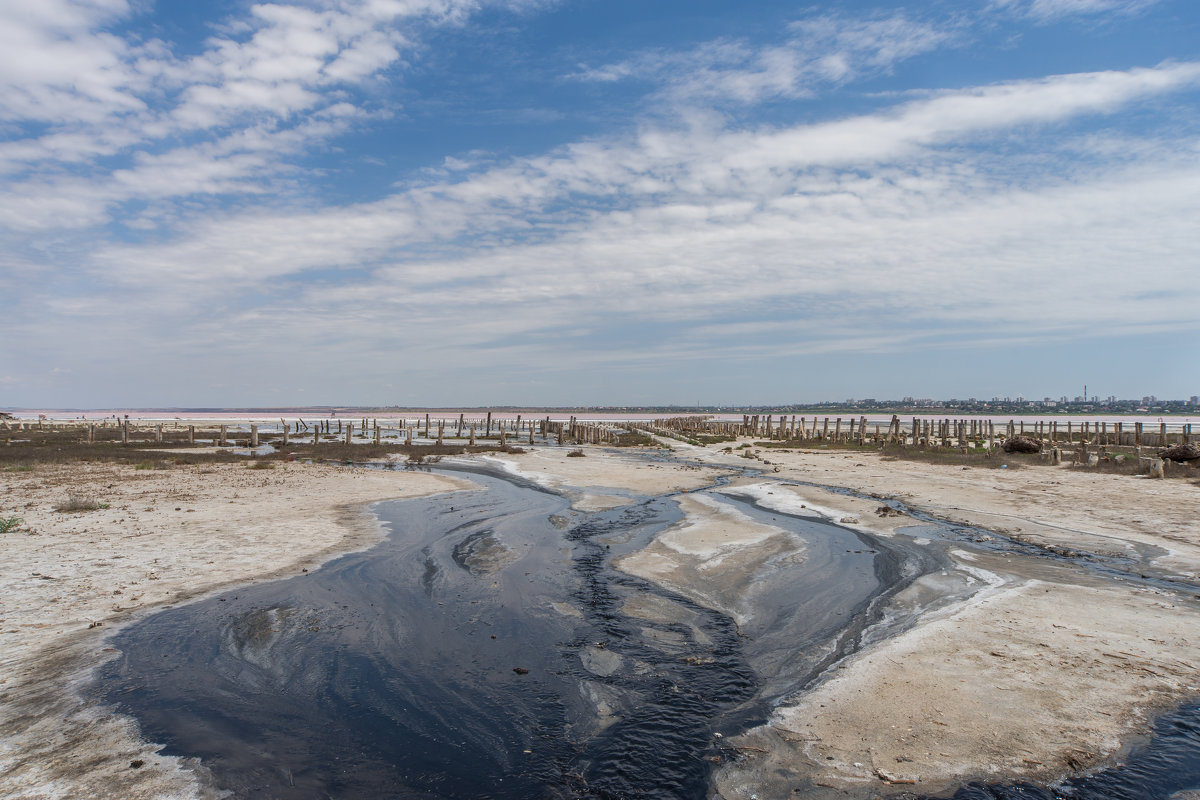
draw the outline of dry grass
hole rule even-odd
[[[94,495],[77,492],[69,492],[66,498],[54,506],[55,511],[68,513],[99,510],[108,508],[108,504],[100,503]]]

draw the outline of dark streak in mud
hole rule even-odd
[[[763,721],[774,701],[798,691],[857,647],[890,598],[921,574],[946,566],[935,549],[880,539],[809,518],[792,517],[737,498],[722,498],[758,521],[780,527],[805,544],[805,560],[771,567],[745,593],[754,608],[743,628],[725,614],[613,568],[614,559],[641,549],[681,516],[672,494],[642,499],[628,506],[592,514],[573,512],[564,498],[537,485],[490,469],[443,465],[437,470],[467,473],[487,490],[381,504],[378,511],[393,532],[374,550],[345,556],[304,577],[241,589],[237,593],[162,612],[120,633],[112,643],[124,652],[99,675],[94,692],[138,719],[147,737],[165,744],[164,753],[202,758],[220,788],[242,798],[702,798],[709,794],[714,759],[725,757],[716,734],[735,734]]]
[[[799,640],[741,631],[731,617],[612,568],[613,558],[640,549],[681,515],[671,496],[648,498],[624,508],[592,514],[572,513],[565,499],[529,482],[478,469],[457,469],[488,488],[484,491],[381,504],[378,511],[393,529],[387,541],[371,551],[346,556],[305,577],[245,588],[236,594],[162,612],[115,637],[123,655],[100,674],[96,691],[139,720],[147,737],[166,744],[165,753],[200,757],[220,786],[239,797],[390,797],[423,798],[640,797],[695,798],[707,795],[718,732],[735,733],[763,719],[771,701],[847,647],[842,634],[894,577],[890,557],[858,554],[843,558],[838,544],[820,567],[831,575],[791,589],[783,577],[768,616],[788,630],[804,631],[808,612],[822,621]],[[813,540],[855,536],[841,528],[806,531],[807,521],[777,523]],[[803,674],[778,667],[795,655]],[[804,592],[821,588],[810,608]]]

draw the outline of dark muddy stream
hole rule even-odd
[[[641,548],[681,516],[670,497],[645,498],[610,512],[582,514],[570,510],[568,500],[518,480],[475,472],[482,490],[380,504],[376,510],[392,530],[386,541],[369,551],[345,556],[308,575],[247,588],[155,615],[113,639],[122,656],[104,669],[98,687],[109,700],[138,719],[147,738],[166,743],[164,753],[200,757],[220,787],[242,797],[704,797],[722,732],[733,733],[765,718],[768,700],[806,680],[843,649],[871,602],[894,585],[902,558],[836,526],[769,513],[772,523],[805,540],[807,558],[765,574],[751,630],[740,630],[731,618],[612,568],[613,559]],[[744,512],[764,518],[768,513],[744,504]]]
[[[722,757],[721,738],[764,721],[774,700],[798,690],[857,645],[865,628],[881,619],[883,602],[917,576],[946,566],[937,548],[869,537],[827,523],[766,510],[734,497],[721,498],[749,516],[788,531],[805,555],[757,574],[745,594],[754,611],[740,626],[729,616],[614,569],[613,560],[642,548],[682,516],[671,496],[640,498],[628,506],[596,513],[573,512],[565,498],[509,476],[469,470],[481,490],[383,503],[375,508],[391,532],[380,545],[291,579],[248,587],[149,617],[112,638],[122,655],[101,670],[93,691],[140,722],[144,737],[164,744],[163,754],[200,758],[216,787],[243,798],[704,798],[710,792],[710,772]]]

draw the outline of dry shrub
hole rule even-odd
[[[55,506],[54,510],[60,512],[74,512],[98,510],[104,508],[108,505],[100,503],[94,495],[87,494],[79,492],[69,492],[66,498]]]

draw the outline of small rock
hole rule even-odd
[[[513,667],[513,672],[519,675],[524,675],[529,673],[528,669],[521,667]]]

